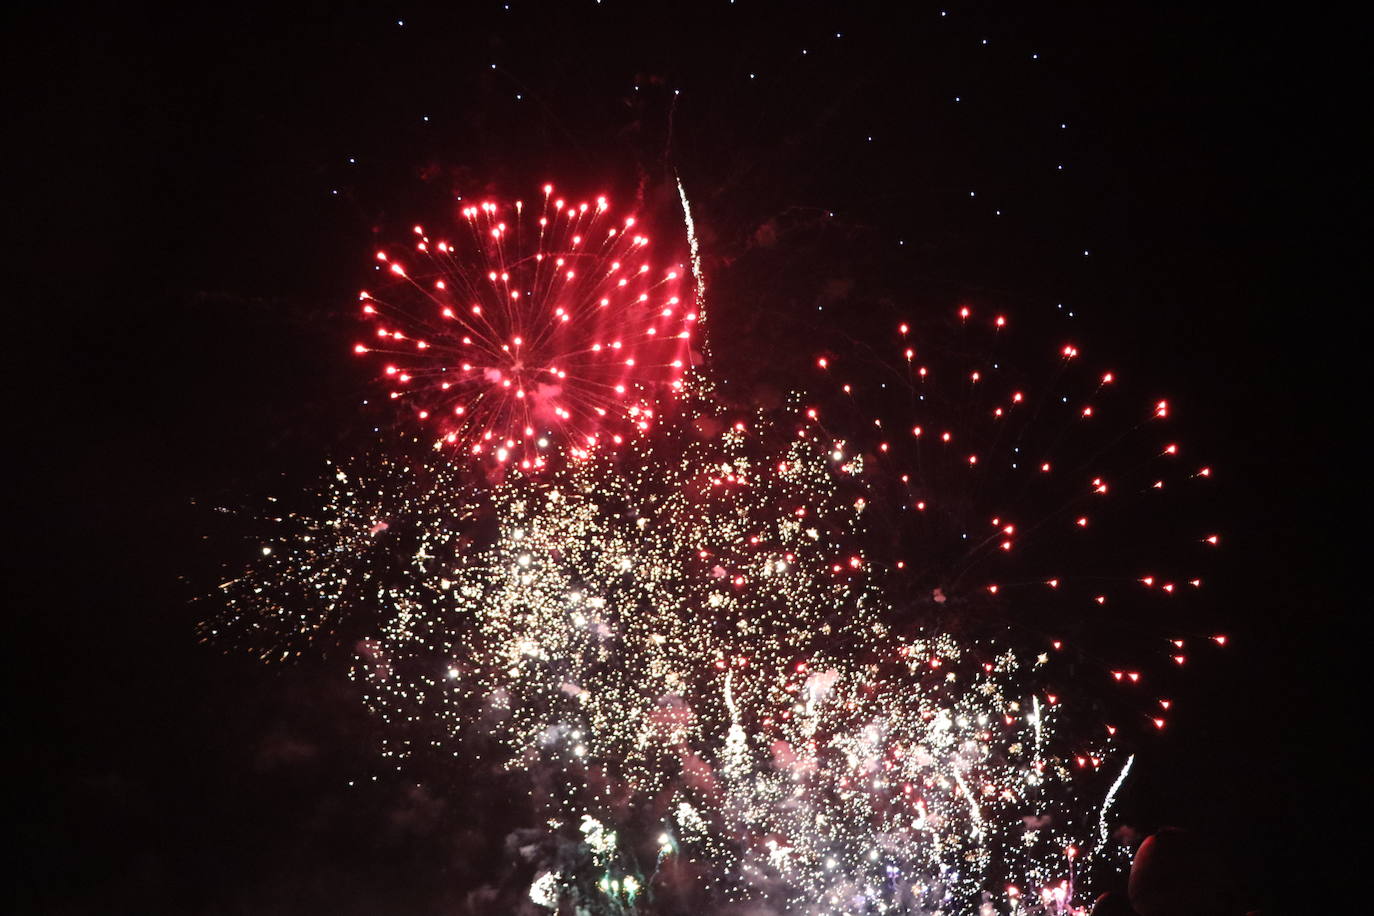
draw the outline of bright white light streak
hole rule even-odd
[[[1108,813],[1133,764],[1134,754],[1128,757],[1119,774],[1107,792],[1100,811],[1099,820],[1099,845],[1094,851],[1094,856],[1105,844],[1108,838],[1108,828],[1107,819]]]
[[[684,215],[684,222],[689,246],[693,275],[696,282],[697,302],[699,316],[698,321],[704,321],[704,309],[706,289],[699,248],[689,201],[679,175],[676,180]]]
[[[970,834],[977,841],[983,837],[982,816],[981,811],[977,805],[977,801],[964,779],[962,772],[956,767],[952,770],[955,781],[969,802],[970,816],[973,825]]]

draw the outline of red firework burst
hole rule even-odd
[[[1121,381],[1116,371],[1088,368],[1076,342],[1017,348],[1004,315],[980,316],[961,306],[954,322],[935,321],[928,336],[901,320],[889,360],[866,348],[818,353],[813,364],[830,382],[825,405],[809,408],[796,433],[833,441],[836,462],[853,461],[890,500],[874,499],[870,514],[883,514],[894,531],[865,563],[890,570],[889,587],[914,607],[958,609],[959,625],[969,626],[976,613],[1034,639],[1047,662],[1062,651],[1121,693],[1093,698],[1111,721],[1101,723],[1114,736],[1126,713],[1151,731],[1165,728],[1172,701],[1153,691],[1166,690],[1197,650],[1227,645],[1228,637],[1206,626],[1213,613],[1200,574],[1223,539],[1210,528],[1211,501],[1203,487],[1213,479],[1212,466],[1194,462],[1168,431],[1172,404],[1154,395],[1129,404],[1113,392]],[[1056,706],[1077,683],[1047,666],[1044,702]],[[836,576],[860,574],[860,564],[834,563]],[[1097,766],[1100,758],[1088,752],[1077,758],[1080,766]]]
[[[409,406],[414,418],[434,430],[437,441],[470,455],[532,471],[544,467],[553,453],[562,450],[575,459],[650,430],[663,400],[682,389],[697,312],[682,265],[656,266],[649,260],[649,239],[637,231],[635,217],[612,217],[605,197],[577,205],[554,197],[552,185],[545,185],[540,207],[489,202],[461,209],[462,224],[454,239],[432,239],[421,226],[415,226],[414,267],[398,253],[377,252],[377,267],[394,280],[383,291],[360,293],[363,317],[376,325],[371,341],[354,345],[355,353],[384,355],[383,379],[392,398]]]

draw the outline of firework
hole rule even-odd
[[[489,503],[465,485],[463,476],[455,466],[398,448],[388,453],[328,463],[328,472],[315,488],[289,498],[269,497],[270,511],[250,521],[252,565],[250,574],[233,576],[220,583],[217,591],[228,613],[214,614],[200,626],[201,640],[236,647],[266,661],[289,661],[308,651],[323,654],[340,646],[351,652],[356,639],[367,636],[384,619],[377,610],[377,596],[426,571],[426,557],[415,557],[415,546],[428,530],[445,530],[455,549],[481,538]],[[221,513],[238,514],[223,507]]]
[[[880,477],[872,461],[827,436],[800,400],[781,412],[725,412],[696,401],[689,417],[629,446],[633,461],[602,454],[531,478],[511,477],[484,495],[491,528],[480,537],[443,461],[416,462],[377,482],[405,493],[355,506],[365,482],[340,471],[324,490],[339,524],[310,526],[301,543],[274,541],[269,569],[300,569],[274,614],[293,621],[302,592],[324,606],[350,574],[366,582],[365,603],[381,611],[352,668],[368,704],[386,725],[383,758],[402,762],[496,735],[512,771],[550,774],[553,790],[540,800],[552,820],[604,850],[587,865],[593,875],[546,872],[534,896],[545,901],[593,893],[604,910],[631,909],[657,878],[628,865],[647,841],[661,847],[661,864],[681,860],[702,870],[698,895],[720,902],[759,899],[795,908],[810,900],[853,912],[971,906],[989,891],[1005,906],[1012,891],[1070,898],[1071,850],[1098,851],[1096,807],[1078,799],[1104,796],[1121,755],[1108,734],[1090,738],[1060,729],[1062,702],[1045,688],[1054,667],[1047,658],[988,640],[964,640],[919,625],[881,589],[864,536]],[[265,598],[255,590],[242,612],[261,617]]]
[[[1166,728],[1171,677],[1198,649],[1226,644],[1227,637],[1211,629],[1203,572],[1221,539],[1206,518],[1213,469],[1176,440],[1169,400],[1123,393],[1123,378],[1110,367],[1094,367],[1075,342],[1017,344],[1007,314],[980,316],[961,306],[949,320],[897,321],[886,361],[865,350],[821,352],[813,363],[825,383],[808,416],[821,429],[867,457],[874,515],[884,516],[867,542],[888,594],[917,621],[1063,658],[1094,674],[1121,699],[1095,728]]]
[[[382,757],[400,767],[495,742],[504,768],[530,776],[532,798],[560,845],[528,890],[535,904],[610,913],[654,911],[654,900],[718,908],[751,900],[792,912],[1071,913],[1082,899],[1081,874],[1090,862],[1121,862],[1107,813],[1131,766],[1129,724],[1163,729],[1171,702],[1160,688],[1198,644],[1226,640],[1199,627],[1200,563],[1220,537],[1176,511],[1212,476],[1167,435],[1168,402],[1119,398],[1116,372],[1087,370],[1074,343],[1017,352],[999,315],[980,328],[963,308],[946,334],[899,323],[893,360],[836,348],[815,357],[824,390],[769,409],[731,406],[706,382],[684,385],[698,306],[684,304],[684,271],[636,261],[646,244],[595,207],[571,207],[549,195],[531,226],[521,205],[467,207],[463,246],[416,233],[422,274],[388,252],[378,256],[393,288],[362,300],[385,351],[394,398],[413,409],[441,451],[399,449],[334,469],[309,506],[278,513],[253,571],[224,583],[227,614],[206,626],[208,639],[236,634],[262,655],[283,659],[324,634],[354,647],[350,675],[384,728]],[[477,488],[462,468],[469,455],[504,468]],[[1170,632],[1128,641],[1111,634],[1149,618]]]
[[[606,197],[575,204],[556,196],[548,184],[538,205],[485,203],[462,207],[461,224],[450,238],[433,238],[417,225],[412,251],[377,251],[377,267],[387,284],[360,294],[362,316],[372,325],[371,335],[353,348],[358,355],[378,355],[388,393],[440,442],[458,452],[531,471],[545,467],[551,454],[561,450],[576,458],[648,431],[656,420],[661,399],[681,389],[690,362],[692,329],[698,317],[681,264],[653,262],[650,239],[641,232],[634,217],[613,218]]]

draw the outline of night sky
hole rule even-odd
[[[8,582],[11,784],[11,913],[480,913],[477,889],[502,879],[499,840],[520,822],[487,787],[419,788],[403,774],[377,775],[374,726],[327,660],[272,668],[196,643],[194,629],[221,570],[249,559],[209,507],[245,506],[318,477],[323,458],[353,448],[369,423],[358,409],[371,376],[347,355],[372,247],[444,212],[453,192],[527,194],[547,180],[627,200],[677,169],[701,213],[719,365],[741,387],[766,372],[804,381],[800,342],[819,332],[872,333],[877,316],[815,309],[818,285],[862,259],[874,286],[931,310],[966,302],[1011,310],[1035,327],[1077,322],[1077,337],[1180,407],[1179,428],[1217,466],[1225,552],[1211,578],[1231,650],[1195,670],[1172,726],[1146,746],[1119,813],[1143,831],[1174,823],[1203,833],[1249,904],[1276,913],[1319,857],[1315,809],[1342,805],[1338,770],[1324,786],[1298,776],[1310,763],[1344,756],[1328,725],[1352,607],[1344,603],[1336,527],[1363,485],[1345,486],[1334,464],[1353,418],[1340,393],[1334,345],[1358,315],[1358,299],[1334,294],[1330,258],[1305,253],[1329,221],[1323,200],[1356,192],[1332,153],[1346,142],[1314,107],[1304,47],[1280,23],[1143,4],[917,4],[897,13],[859,4],[708,2],[668,6],[582,1],[342,7],[327,4],[54,10],[11,17],[7,70],[9,400]],[[757,251],[761,230],[827,221],[792,250]]]

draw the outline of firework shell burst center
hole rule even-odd
[[[359,295],[362,314],[372,333],[353,347],[356,355],[378,357],[390,398],[406,405],[415,421],[433,432],[435,445],[474,459],[538,472],[557,454],[580,460],[598,449],[615,448],[653,428],[663,404],[681,391],[692,362],[692,339],[699,315],[686,268],[676,261],[655,261],[650,238],[639,230],[635,216],[615,216],[605,196],[575,204],[556,195],[547,184],[538,204],[485,202],[463,207],[453,236],[439,239],[416,225],[412,246],[376,252],[377,268],[386,282]]]

